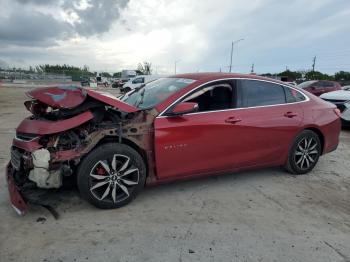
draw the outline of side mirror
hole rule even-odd
[[[182,114],[197,112],[199,108],[197,103],[191,102],[183,102],[178,104],[172,109],[171,114],[172,115],[184,115]]]

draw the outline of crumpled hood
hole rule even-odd
[[[39,88],[29,91],[26,93],[30,98],[35,99],[56,109],[71,109],[76,107],[83,103],[88,96],[120,110],[121,111],[128,113],[139,111],[139,109],[135,107],[123,102],[115,97],[106,93],[96,91],[76,86],[71,85],[69,86],[55,86]]]
[[[30,98],[35,99],[56,109],[57,108],[71,109],[79,105],[85,101],[87,94],[85,90],[76,86],[53,86],[51,87],[47,87],[39,88],[29,91],[26,93]]]

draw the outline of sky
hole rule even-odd
[[[283,71],[287,68],[291,70],[311,70],[312,60],[316,55],[316,70],[328,73],[333,73],[341,70],[350,71],[350,0],[187,0],[0,0],[0,67],[5,66],[27,68],[31,65],[46,64],[68,64],[81,67],[87,65],[91,71],[117,72],[123,69],[136,69],[139,62],[147,61],[152,63],[153,73],[164,74],[173,72],[177,60],[177,73],[194,72],[213,72],[229,70],[231,46],[232,41],[244,39],[234,45],[232,72],[249,73],[253,63],[255,73],[274,73]]]

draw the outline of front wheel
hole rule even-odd
[[[82,197],[95,206],[104,209],[117,208],[125,205],[134,199],[137,194],[144,186],[146,177],[146,169],[145,164],[141,156],[132,148],[123,144],[110,143],[102,145],[94,150],[81,162],[77,173],[78,187]]]
[[[285,168],[290,173],[299,175],[300,174],[305,174],[311,171],[315,166],[318,161],[321,154],[322,147],[318,135],[314,132],[310,130],[305,130],[299,134],[296,138],[289,152],[288,159]]]

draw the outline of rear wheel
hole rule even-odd
[[[128,146],[123,144],[106,144],[97,148],[88,155],[81,163],[78,169],[78,187],[82,197],[95,206],[99,208],[107,209],[120,207],[125,205],[134,199],[137,194],[144,186],[146,175],[146,170],[144,162],[141,156],[135,150]]]
[[[305,130],[299,134],[296,138],[289,152],[288,159],[285,167],[287,171],[293,174],[305,174],[311,171],[315,166],[318,161],[321,154],[321,145],[320,140],[317,134],[310,130]]]

